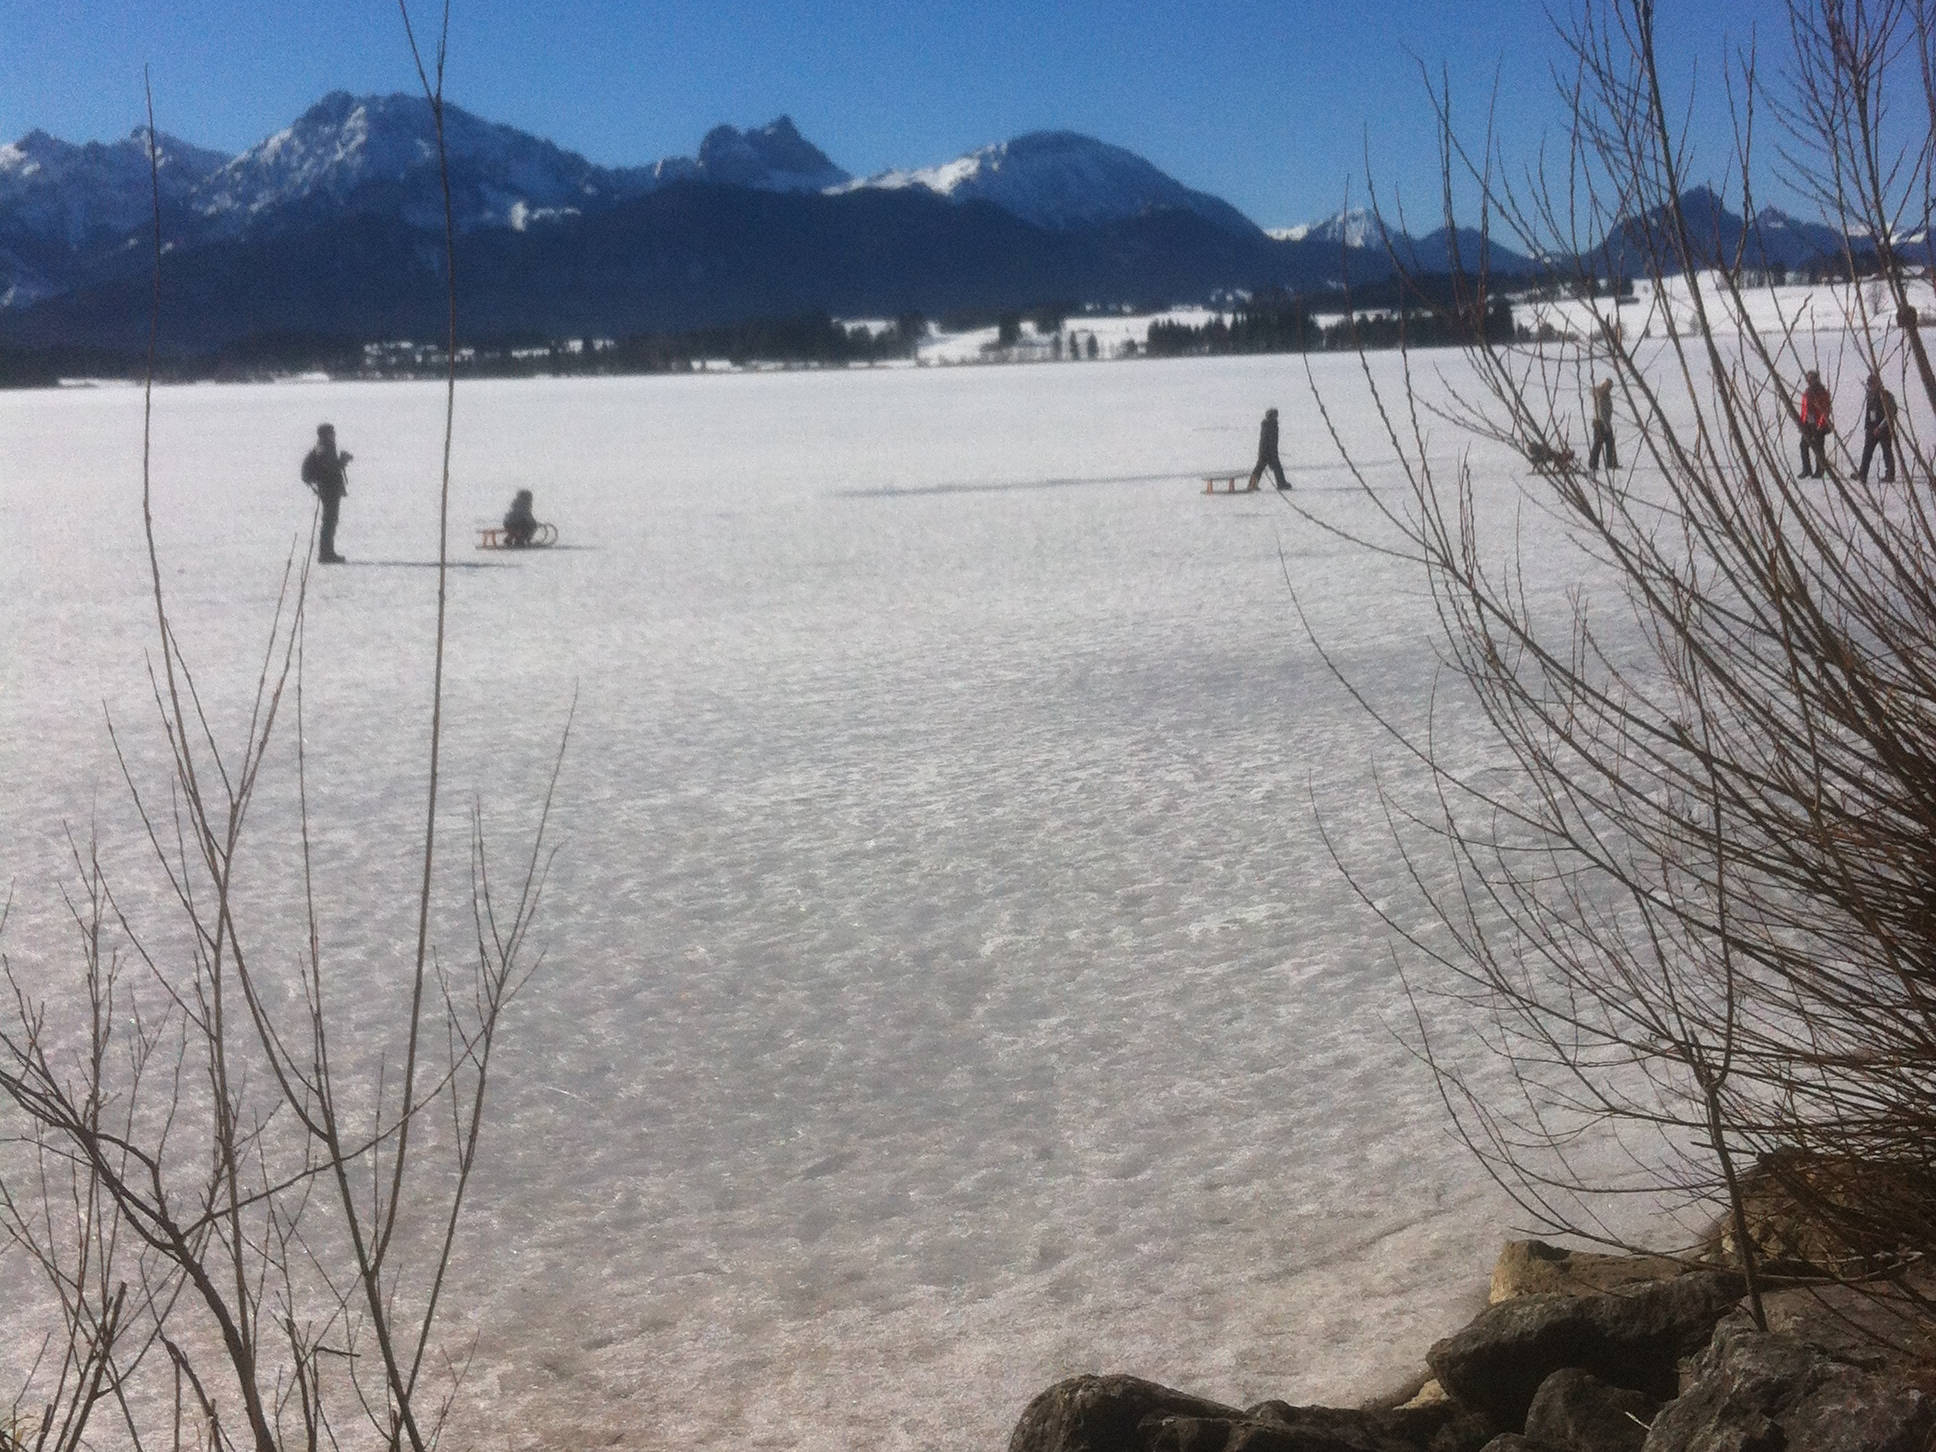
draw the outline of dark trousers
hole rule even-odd
[[[1858,472],[1859,479],[1866,483],[1872,458],[1879,449],[1882,455],[1883,465],[1882,482],[1894,482],[1896,469],[1895,454],[1892,435],[1887,430],[1867,432]]]
[[[1804,426],[1801,430],[1801,477],[1827,477],[1828,471],[1825,442],[1827,436],[1826,431]]]
[[[1274,476],[1277,489],[1289,489],[1289,485],[1277,454],[1274,450],[1266,453],[1261,453],[1249,479],[1249,487],[1255,489],[1266,470],[1270,470]]]
[[[321,519],[318,556],[319,562],[328,562],[336,556],[335,539],[341,500],[341,495],[326,494],[321,496]]]
[[[1600,468],[1603,452],[1608,470],[1617,470],[1619,466],[1613,433],[1609,425],[1596,419],[1592,425],[1592,440],[1588,463],[1589,470]]]

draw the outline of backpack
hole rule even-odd
[[[322,468],[316,452],[313,450],[304,456],[301,468],[301,479],[304,484],[314,487],[322,482]]]

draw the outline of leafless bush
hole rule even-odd
[[[1448,667],[1514,764],[1508,785],[1462,773],[1429,734],[1398,728],[1427,770],[1433,806],[1394,815],[1430,926],[1405,930],[1422,977],[1480,1006],[1517,1089],[1504,1101],[1437,1054],[1424,1008],[1418,1023],[1466,1139],[1540,1227],[1618,1241],[1596,1197],[1637,1183],[1723,1204],[1750,1277],[1784,1255],[1755,1218],[1762,1189],[1773,1181],[1815,1230],[1811,1267],[1862,1275],[1928,1252],[1936,1234],[1936,498],[1920,423],[1936,411],[1936,382],[1915,320],[1932,204],[1936,10],[1919,0],[1795,0],[1785,64],[1742,50],[1728,79],[1737,129],[1726,176],[1691,174],[1682,97],[1667,94],[1649,0],[1588,1],[1570,32],[1567,147],[1506,184],[1490,140],[1470,149],[1445,125],[1446,219],[1455,189],[1476,190],[1485,232],[1549,260],[1544,293],[1577,322],[1569,339],[1530,346],[1471,339],[1477,391],[1436,407],[1414,386],[1377,404],[1412,488],[1379,507],[1429,577]],[[1577,578],[1563,603],[1538,597],[1515,554],[1499,479],[1427,454],[1427,427],[1444,419],[1518,450],[1561,444],[1599,377],[1614,380],[1627,468],[1588,472],[1578,460],[1524,478],[1525,499],[1563,532]],[[1772,115],[1780,164],[1842,238],[1831,329],[1804,325],[1755,279],[1748,239],[1723,234],[1686,199],[1704,181],[1753,220],[1761,116]],[[1873,371],[1901,392],[1902,483],[1852,479],[1846,450],[1826,480],[1796,478],[1792,411],[1809,369],[1843,379],[1847,396]],[[1615,284],[1637,276],[1680,299],[1641,327],[1623,318]],[[1624,1149],[1615,1174],[1582,1151],[1594,1129]],[[1463,257],[1471,299],[1488,289],[1483,256]]]
[[[472,940],[455,967],[433,949],[430,932],[438,808],[451,414],[447,395],[426,809],[406,1010],[379,1032],[343,1044],[316,902],[338,888],[313,874],[301,716],[307,567],[287,566],[240,744],[224,747],[172,625],[154,538],[145,446],[142,497],[154,615],[153,703],[167,766],[163,785],[149,783],[111,726],[128,796],[148,846],[166,920],[124,901],[93,840],[75,840],[69,912],[80,950],[71,984],[42,997],[50,966],[1,958],[8,998],[0,1008],[0,1130],[8,1157],[0,1194],[0,1234],[38,1269],[53,1311],[41,1351],[0,1430],[0,1445],[67,1450],[106,1440],[150,1447],[330,1448],[348,1442],[421,1452],[435,1443],[456,1395],[466,1355],[438,1335],[439,1313],[483,1129],[494,1051],[507,1008],[526,980],[525,939],[544,881],[550,790],[537,810],[531,851],[510,894],[494,891],[477,812],[470,828]],[[305,939],[263,943],[236,890],[252,844],[245,831],[266,770],[295,772]],[[418,64],[442,151],[443,32],[432,65]],[[160,297],[161,226],[157,187],[154,284]],[[284,747],[283,718],[294,712],[293,746]],[[456,357],[453,285],[449,358]]]

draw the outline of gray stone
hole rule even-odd
[[[1566,1368],[1552,1374],[1542,1383],[1526,1415],[1525,1436],[1563,1452],[1639,1452],[1662,1403],[1645,1393],[1612,1385],[1579,1368]]]
[[[1136,1378],[1090,1376],[1067,1379],[1038,1396],[1025,1411],[1009,1441],[1010,1452],[1478,1452],[1492,1430],[1463,1409],[1449,1403],[1424,1408],[1371,1410],[1292,1406],[1281,1401],[1262,1402],[1248,1412],[1202,1400]]]
[[[1672,1279],[1692,1268],[1669,1257],[1646,1255],[1622,1255],[1570,1250],[1533,1239],[1507,1242],[1494,1265],[1488,1296],[1491,1305],[1530,1294],[1599,1294],[1640,1283]]]
[[[1503,1433],[1486,1443],[1480,1452],[1554,1452],[1556,1451],[1523,1435],[1515,1433]]]
[[[1243,1411],[1184,1394],[1138,1378],[1126,1376],[1078,1376],[1058,1382],[1029,1402],[1011,1436],[1008,1452],[1136,1452],[1145,1445],[1139,1439],[1139,1428],[1144,1419],[1165,1416],[1228,1420],[1245,1418]]]
[[[1448,1406],[1423,1413],[1293,1406],[1287,1416],[1219,1422],[1198,1418],[1166,1416],[1145,1420],[1139,1452],[1478,1452],[1490,1430],[1469,1415]]]
[[[1745,1317],[1734,1317],[1721,1325],[1688,1393],[1662,1410],[1644,1444],[1645,1452],[1926,1452],[1936,1431],[1936,1405],[1922,1392],[1841,1361],[1791,1336],[1757,1331]]]
[[[1548,1376],[1566,1367],[1580,1367],[1608,1382],[1666,1400],[1678,1392],[1677,1360],[1698,1349],[1741,1294],[1740,1277],[1728,1273],[1698,1272],[1618,1293],[1592,1296],[1540,1295],[1517,1298],[1490,1307],[1462,1330],[1432,1346],[1427,1360],[1444,1389],[1456,1400],[1509,1431],[1522,1431],[1532,1398]]]

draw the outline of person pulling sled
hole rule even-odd
[[[1254,491],[1267,468],[1274,476],[1276,489],[1287,491],[1290,487],[1279,459],[1279,433],[1278,410],[1273,406],[1267,410],[1261,425],[1257,460],[1249,479],[1249,487]]]

